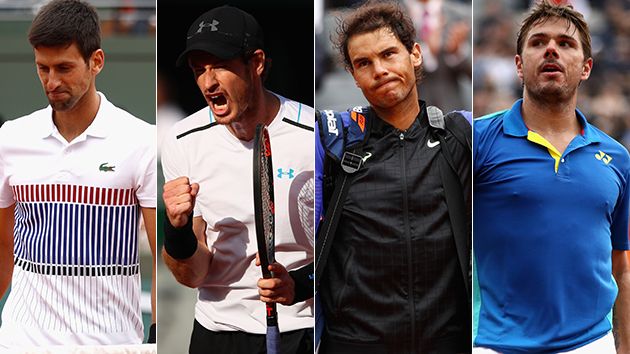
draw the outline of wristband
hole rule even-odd
[[[167,215],[164,220],[164,234],[165,236],[164,243],[165,252],[173,258],[180,260],[190,258],[195,252],[198,245],[197,239],[193,232],[193,215],[191,213],[185,226],[177,228],[171,224]]]
[[[304,301],[313,297],[314,291],[314,267],[312,262],[310,264],[296,270],[290,271],[289,270],[289,274],[294,282],[294,289],[295,293],[293,301],[291,304],[292,305],[296,303]]]
[[[149,334],[148,338],[147,343],[156,343],[156,323],[152,323],[149,330]]]

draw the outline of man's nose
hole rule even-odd
[[[49,92],[55,91],[61,84],[61,81],[59,75],[57,74],[52,70],[47,75],[45,84],[46,86],[46,90]]]
[[[544,56],[546,59],[551,58],[559,59],[559,54],[557,49],[557,45],[555,41],[551,40],[547,45]]]
[[[375,60],[373,64],[374,68],[374,75],[377,79],[378,78],[382,76],[386,76],[388,73],[388,71],[385,65],[383,65],[384,63],[380,60]]]

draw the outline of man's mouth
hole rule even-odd
[[[543,73],[554,73],[559,72],[559,73],[563,72],[562,68],[559,64],[553,63],[545,63],[547,64],[543,64],[540,70]]]
[[[48,97],[51,99],[58,99],[67,95],[67,92],[63,91],[49,91],[48,93]]]
[[[214,106],[222,106],[228,103],[224,95],[220,93],[219,94],[215,94],[210,96],[210,99]]]
[[[388,79],[381,82],[378,82],[375,86],[374,85],[375,89],[379,89],[391,83],[396,81],[396,79],[394,78],[390,79]]]
[[[220,93],[216,93],[208,96],[207,96],[211,104],[211,107],[214,112],[219,114],[224,112],[227,108],[227,99],[224,94]]]

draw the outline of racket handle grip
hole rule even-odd
[[[266,314],[267,326],[277,326],[277,310],[276,303],[266,303]]]
[[[267,354],[280,354],[280,336],[279,331],[277,325],[275,326],[268,326],[267,329],[266,340],[267,350]]]

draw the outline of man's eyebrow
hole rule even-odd
[[[378,54],[381,55],[382,55],[388,52],[398,50],[398,47],[396,46],[392,46],[388,47],[379,51]],[[353,64],[359,62],[363,60],[367,60],[367,56],[360,56],[353,59],[352,58],[352,62]]]
[[[537,33],[535,33],[530,36],[528,40],[555,37],[554,35],[551,35],[547,33],[541,32]],[[561,39],[574,41],[578,40],[569,35],[565,34],[556,35]]]
[[[395,46],[391,46],[389,47],[384,49],[379,52],[379,54],[383,54],[387,52],[397,50],[397,47]]]
[[[356,57],[352,59],[352,64],[354,64],[360,62],[364,60],[367,60],[367,56],[358,56],[360,57]]]
[[[535,33],[530,35],[528,39],[535,39],[546,38],[550,37],[547,33],[541,32],[537,33]]]
[[[55,66],[70,65],[74,65],[74,62],[70,61],[64,61],[47,65],[43,63],[36,61],[36,65],[39,66],[51,66],[49,67]]]

